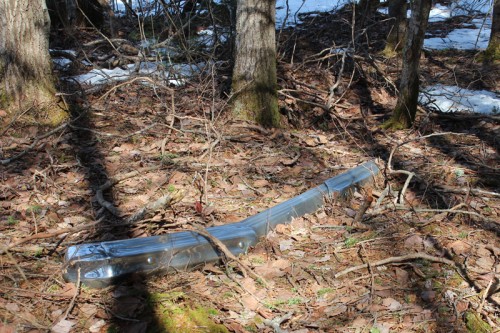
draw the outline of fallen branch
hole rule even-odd
[[[196,224],[192,224],[193,228],[190,230],[204,237],[214,246],[223,253],[224,256],[229,260],[233,261],[237,263],[241,269],[243,274],[245,277],[248,275],[257,281],[267,286],[265,279],[253,271],[245,264],[240,260],[228,249],[226,245],[203,228]]]
[[[464,210],[460,210],[452,208],[453,209],[418,209],[410,208],[399,206],[397,206],[396,209],[401,210],[411,210],[418,213],[427,212],[447,213],[454,214],[464,214],[474,216],[479,218],[487,222],[498,224],[499,224],[499,222],[492,219],[490,219],[481,214],[474,212]],[[463,204],[458,205],[462,207]]]
[[[487,196],[496,197],[500,197],[500,193],[496,192],[488,191],[476,188],[463,188],[446,185],[435,185],[436,190],[452,193],[459,194],[463,194],[472,193],[476,195]]]
[[[375,267],[384,265],[392,263],[400,263],[406,261],[414,260],[418,259],[422,259],[434,262],[437,262],[445,264],[456,267],[458,265],[454,261],[444,258],[433,256],[423,253],[415,253],[397,257],[392,257],[370,263],[370,267]],[[335,274],[334,277],[337,278],[348,273],[363,269],[368,268],[368,264],[358,265],[360,266],[351,267]]]
[[[103,192],[109,189],[113,186],[122,181],[136,176],[142,172],[146,172],[158,169],[160,166],[152,166],[154,167],[149,167],[142,170],[141,171],[137,170],[124,174],[109,178],[104,184],[100,186],[96,192],[95,198],[100,205],[105,208],[111,213],[115,216],[119,217],[122,215],[117,208],[113,204],[106,200],[104,198]]]
[[[100,221],[89,223],[83,225],[69,228],[65,228],[58,230],[54,232],[46,233],[38,233],[22,239],[1,249],[0,250],[0,255],[4,254],[4,253],[13,248],[23,244],[30,241],[38,239],[43,239],[55,237],[67,233],[73,233],[85,230],[100,223]]]
[[[184,192],[179,190],[173,192],[163,196],[157,199],[156,201],[149,203],[144,207],[140,209],[135,213],[126,219],[124,223],[120,223],[120,225],[126,225],[133,224],[151,215],[155,212],[165,207],[172,205],[172,204],[180,201],[184,196]]]
[[[263,322],[265,325],[271,327],[274,331],[276,333],[284,333],[289,331],[282,330],[280,326],[282,323],[292,318],[293,314],[293,312],[288,312],[288,313],[282,316],[278,316],[271,320],[269,319],[264,319]]]
[[[78,273],[76,285],[76,289],[74,294],[68,306],[62,319],[60,320],[65,320],[70,313],[73,308],[75,304],[76,299],[78,296],[80,292],[81,283],[80,282],[80,276],[81,278],[80,271],[80,267],[78,270]]]

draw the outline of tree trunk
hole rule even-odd
[[[404,42],[404,38],[406,31],[407,19],[406,21],[407,4],[407,0],[390,0],[388,6],[389,13],[388,11],[389,16],[392,20],[392,26],[387,37],[386,45],[383,54],[388,57],[396,56],[394,55],[403,49]]]
[[[233,103],[233,113],[236,118],[254,121],[266,127],[279,127],[279,119],[277,89],[276,58],[275,23],[275,0],[238,0],[236,16],[236,52],[232,79]]]
[[[391,119],[383,127],[399,129],[411,127],[415,119],[418,104],[419,84],[419,69],[420,57],[422,49],[430,11],[432,4],[432,0],[413,0],[411,7],[412,14],[410,20],[403,52],[402,67],[402,72],[399,87],[399,92],[398,101]]]
[[[60,105],[54,84],[48,47],[50,21],[47,8],[44,0],[1,0],[0,5],[0,108],[6,109],[8,114],[30,110],[35,111],[32,120],[47,124],[56,125],[67,117],[67,113]]]
[[[489,43],[485,53],[485,60],[493,62],[500,61],[500,0],[495,0],[493,5],[492,24],[491,33]]]

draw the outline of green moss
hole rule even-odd
[[[492,329],[490,325],[481,319],[480,315],[475,312],[469,311],[465,313],[466,326],[469,332],[474,333],[488,333],[492,331]]]
[[[212,316],[216,315],[219,313],[216,309],[199,306],[193,308],[186,304],[178,304],[185,298],[185,294],[181,292],[174,292],[170,293],[156,293],[149,296],[148,300],[156,315],[158,324],[149,331],[154,332],[185,333],[191,332],[198,333],[229,333],[224,325],[218,324],[213,321]]]

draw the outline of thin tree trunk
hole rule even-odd
[[[1,0],[0,5],[0,107],[6,109],[9,114],[30,109],[37,112],[34,120],[55,125],[62,121],[68,115],[58,102],[52,74],[51,61],[48,49],[48,44],[50,21],[47,8],[44,0]]]
[[[275,0],[238,0],[236,16],[236,53],[232,79],[233,103],[233,113],[236,118],[255,121],[266,127],[279,127],[279,119],[277,89],[276,58],[275,23]]]
[[[402,50],[404,45],[404,38],[406,31],[406,26],[407,22],[406,18],[407,6],[407,0],[390,0],[388,6],[388,12],[389,16],[393,19],[391,28],[388,35],[385,48],[383,52],[386,57],[394,56],[398,52]]]
[[[430,11],[432,4],[432,0],[414,0],[411,4],[412,14],[410,20],[403,52],[403,64],[399,90],[398,100],[392,118],[383,126],[387,128],[406,128],[411,127],[415,119],[418,104],[419,84],[419,63]]]

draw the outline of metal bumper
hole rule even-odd
[[[66,281],[75,282],[79,280],[87,286],[99,288],[111,285],[117,280],[131,274],[140,274],[149,275],[190,268],[204,263],[218,261],[221,253],[205,238],[197,233],[189,231],[184,231],[159,236],[75,245],[68,248],[65,257],[65,268],[63,274]],[[250,246],[254,246],[259,240],[278,225],[290,223],[293,219],[314,212],[323,206],[326,198],[332,198],[346,195],[350,190],[371,180],[380,171],[374,162],[367,162],[330,179],[322,184],[295,197],[237,223],[207,228],[208,232],[225,244],[230,251],[235,255],[246,253]]]

